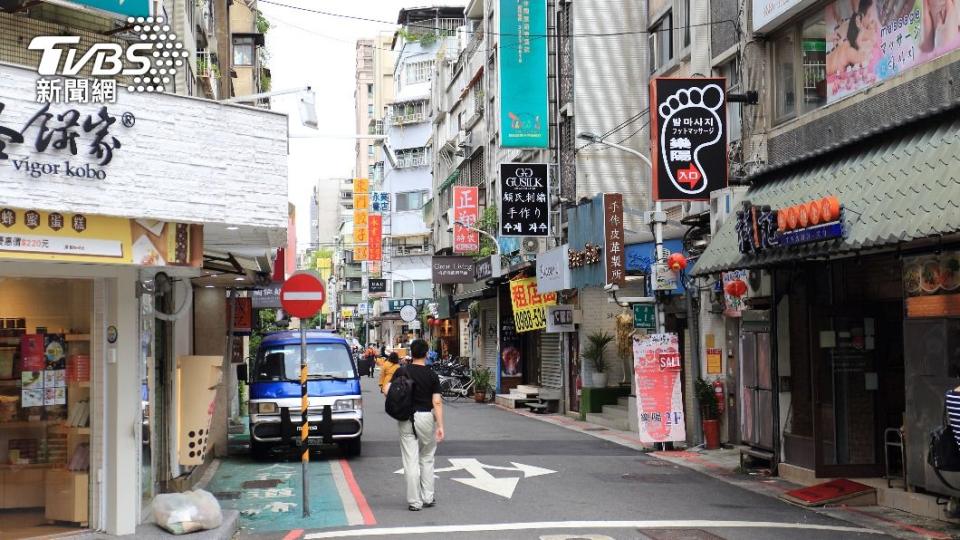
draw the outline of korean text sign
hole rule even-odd
[[[603,198],[604,214],[604,255],[606,279],[606,283],[622,285],[625,281],[626,272],[625,261],[625,251],[623,217],[623,198],[621,193],[604,193]]]
[[[547,164],[516,163],[503,163],[500,167],[501,195],[500,214],[500,236],[535,236],[544,237],[549,236],[550,228],[549,193],[549,170]]]
[[[653,166],[653,195],[655,200],[709,200],[710,192],[727,186],[727,131],[725,79],[719,78],[655,78],[651,83],[651,154]]]
[[[556,305],[557,293],[548,293],[540,294],[537,289],[537,283],[536,278],[522,278],[510,281],[510,294],[515,326],[518,333],[541,329],[545,329],[547,325],[546,314],[546,306]]]
[[[478,186],[453,186],[454,221],[473,227],[479,216],[478,195],[479,197]],[[454,237],[453,246],[454,253],[471,253],[478,252],[480,248],[479,233],[454,223],[453,230]]]
[[[500,101],[500,146],[512,148],[548,148],[549,129],[548,104],[548,75],[547,0],[499,0],[501,55],[499,61]]]
[[[634,373],[637,397],[636,403],[639,423],[639,439],[645,443],[655,443],[685,440],[685,423],[681,385],[681,360],[677,334],[670,333],[648,335],[641,340],[634,340],[633,346],[634,362]]]

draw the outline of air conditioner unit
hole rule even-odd
[[[536,237],[524,237],[521,243],[521,251],[526,254],[534,254],[539,252],[540,244],[540,239]]]
[[[726,219],[732,215],[735,216],[738,205],[748,189],[746,186],[733,186],[722,189],[713,191],[710,196],[710,231],[712,236],[715,236]]]
[[[457,144],[459,148],[469,148],[472,144],[472,131],[461,130],[458,135]]]

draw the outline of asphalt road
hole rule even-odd
[[[857,526],[767,497],[603,440],[510,413],[490,405],[464,401],[446,405],[446,438],[437,452],[437,506],[417,512],[407,510],[402,475],[396,422],[383,413],[382,399],[373,380],[364,379],[365,421],[363,456],[350,460],[350,468],[377,524],[304,530],[303,538],[396,538],[541,539],[592,538],[598,540],[636,538],[665,539],[882,538],[879,534],[865,532]]]

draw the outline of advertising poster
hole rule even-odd
[[[556,305],[557,296],[555,292],[540,294],[537,289],[537,278],[523,278],[510,281],[510,292],[515,331],[519,333],[547,328],[546,306]]]
[[[634,340],[633,346],[634,362],[634,373],[637,397],[637,409],[639,424],[639,437],[642,442],[648,444],[686,440],[685,424],[681,386],[681,361],[677,334],[669,333],[648,335],[641,340]]]
[[[500,351],[501,357],[500,368],[502,377],[516,377],[522,375],[522,345],[513,320],[508,317],[501,317],[500,326]]]
[[[749,288],[748,283],[749,275],[749,271],[744,269],[722,272],[722,282],[724,297],[724,315],[731,317],[740,317],[742,312],[745,308],[744,302],[748,295]]]
[[[500,146],[507,148],[547,148],[549,123],[548,108],[548,69],[547,0],[499,0],[501,55],[499,63],[500,98]]]
[[[454,221],[473,226],[479,217],[478,196],[478,186],[453,186]],[[453,244],[453,253],[474,253],[480,250],[479,233],[454,223],[453,228],[454,239]]]
[[[655,200],[677,201],[708,200],[711,191],[727,187],[727,144],[726,81],[722,78],[655,78],[651,83],[651,153],[654,174],[653,195]]]
[[[520,236],[547,237],[550,231],[549,182],[549,170],[547,164],[522,163],[501,163],[500,168],[501,193],[500,216],[500,237]],[[505,253],[510,250],[500,250]]]
[[[907,316],[911,318],[928,317],[949,317],[960,316],[960,251],[945,251],[939,255],[904,258],[903,281],[906,302]]]

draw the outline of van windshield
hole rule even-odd
[[[354,365],[347,347],[342,344],[329,343],[327,344],[307,344],[308,378],[313,379],[350,379],[356,377]],[[299,381],[300,365],[300,345],[289,345],[266,346],[262,348],[255,365],[253,371],[255,381]]]

